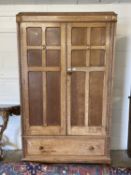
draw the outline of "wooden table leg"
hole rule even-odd
[[[4,124],[0,125],[0,159],[3,159],[4,153],[3,155],[2,144],[2,139],[3,133],[5,130],[7,126],[9,118],[10,113],[7,111],[1,111],[0,114],[1,115],[3,120],[3,123]]]
[[[2,140],[3,132],[4,132],[6,128],[8,123],[9,117],[10,116],[14,114],[15,115],[20,115],[20,105],[0,105],[0,114],[2,117],[3,122],[0,126],[0,159],[2,160],[4,156],[4,153],[2,149]]]

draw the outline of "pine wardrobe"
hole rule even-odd
[[[110,163],[110,132],[112,81],[113,71],[113,56],[115,29],[117,19],[117,15],[113,12],[93,12],[71,13],[19,13],[16,18],[18,26],[19,55],[21,96],[22,122],[23,160],[61,163],[66,162]]]

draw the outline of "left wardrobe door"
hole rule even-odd
[[[65,43],[66,45],[65,36],[65,24],[53,23],[22,23],[20,27],[21,43],[20,42],[21,48],[21,71],[22,77],[21,81],[22,91],[22,99],[24,123],[25,128],[24,129],[24,135],[65,135],[65,105],[66,101],[65,98],[66,88],[65,90],[66,84],[66,74],[65,67],[66,69],[65,52]]]

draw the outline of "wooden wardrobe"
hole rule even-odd
[[[114,12],[95,12],[93,13],[19,13],[16,18],[18,25],[19,54],[21,95],[22,115],[22,129],[23,151],[23,160],[50,162],[78,162],[101,163],[110,163],[110,129],[111,107],[112,82],[113,66],[113,57],[114,39],[117,16]]]

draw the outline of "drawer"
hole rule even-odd
[[[104,139],[83,139],[77,138],[79,139],[63,138],[58,139],[54,138],[27,138],[25,142],[27,150],[27,155],[65,155],[71,156],[76,155],[84,155],[82,156],[89,155],[104,155],[105,141]]]

